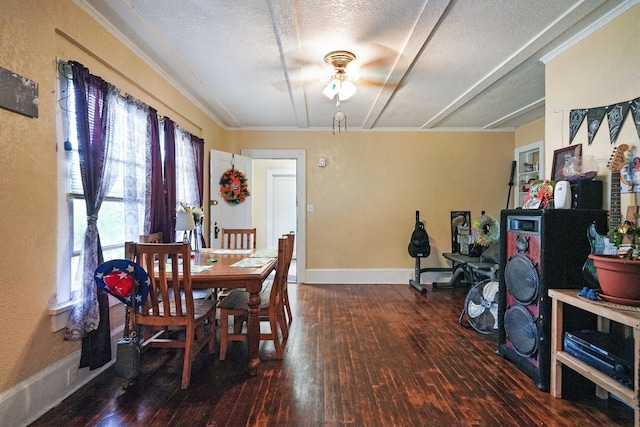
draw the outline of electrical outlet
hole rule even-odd
[[[73,367],[69,367],[67,373],[67,386],[69,386],[77,381],[78,377],[78,372],[77,368]]]
[[[408,272],[408,277],[406,277],[410,280],[414,279],[413,278],[413,274],[412,272]]]

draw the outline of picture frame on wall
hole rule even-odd
[[[4,68],[0,67],[0,108],[1,108],[33,118],[38,118],[38,83],[28,79]]]
[[[470,211],[451,211],[451,231],[452,253],[461,253],[468,250],[468,241],[466,245],[460,245],[460,240],[466,238],[460,236],[466,236],[467,240],[469,234],[471,222],[470,215]]]
[[[551,172],[550,179],[555,181],[564,180],[563,169],[566,158],[581,156],[582,144],[576,144],[556,150],[554,150],[552,167]]]

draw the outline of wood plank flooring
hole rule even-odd
[[[406,285],[290,285],[294,311],[294,321],[283,361],[274,360],[272,343],[261,344],[262,365],[258,377],[249,377],[246,368],[246,343],[232,343],[224,363],[203,351],[194,362],[191,384],[187,390],[180,390],[181,352],[173,350],[150,349],[142,355],[142,372],[136,383],[125,391],[111,368],[32,424],[36,427],[53,426],[314,426],[631,426],[633,418],[631,409],[614,399],[599,400],[587,389],[575,390],[572,400],[556,399],[536,388],[531,380],[513,364],[496,354],[496,337],[483,335],[458,323],[466,289],[430,289],[424,297]]]

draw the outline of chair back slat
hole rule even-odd
[[[223,249],[256,249],[256,228],[248,229],[233,229],[221,228],[221,244]]]

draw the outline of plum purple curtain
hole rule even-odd
[[[165,224],[163,224],[163,234],[170,237],[174,242],[175,238],[175,228],[176,208],[177,204],[176,197],[176,171],[175,124],[171,119],[164,117],[164,169],[166,197],[166,212],[167,218]]]
[[[204,140],[194,135],[191,135],[191,143],[193,150],[193,156],[195,160],[195,167],[197,182],[197,187],[199,204],[205,209],[204,202]],[[205,236],[201,234],[201,241],[202,247],[207,247]]]
[[[78,148],[80,163],[80,171],[86,204],[87,226],[81,252],[79,274],[82,279],[79,302],[73,306],[65,333],[65,339],[72,340],[82,339],[82,348],[80,366],[95,369],[109,362],[111,358],[110,333],[108,303],[107,293],[98,288],[93,278],[94,272],[98,265],[104,261],[97,224],[98,216],[103,199],[113,185],[117,176],[117,147],[112,137],[112,122],[113,116],[110,103],[114,102],[117,93],[114,87],[100,78],[89,73],[88,69],[76,62],[71,62],[77,120]]]
[[[168,234],[168,228],[170,225],[167,206],[166,189],[163,176],[159,131],[159,121],[156,109],[150,108],[148,119],[149,123],[149,136],[151,140],[151,187],[150,210],[150,233],[163,232],[163,241],[167,243],[173,241],[172,234]]]

